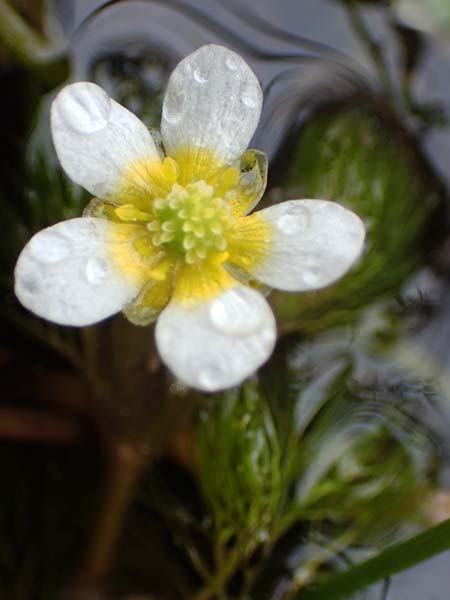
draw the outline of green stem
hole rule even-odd
[[[64,598],[70,600],[78,600],[95,597],[104,588],[109,571],[113,562],[116,548],[125,518],[144,469],[149,459],[141,450],[139,444],[119,440],[112,443],[108,476],[105,488],[105,500],[100,514],[95,524],[87,554],[79,576]]]
[[[0,43],[10,54],[18,62],[35,73],[41,80],[50,85],[55,85],[67,77],[67,61],[63,52],[54,48],[25,22],[5,0],[0,0]]]
[[[338,573],[329,577],[322,583],[301,592],[297,595],[298,600],[342,600],[352,597],[356,592],[364,590],[371,585],[409,568],[440,553],[450,549],[450,518],[442,523],[405,541],[388,548],[375,557],[368,560],[344,572]]]
[[[212,577],[198,593],[193,596],[192,600],[209,600],[213,598],[226,598],[224,588],[229,580],[235,572],[242,559],[242,554],[240,546],[238,544],[230,554],[227,560],[224,561],[223,565],[216,574]]]

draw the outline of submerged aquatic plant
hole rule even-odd
[[[324,287],[344,275],[360,254],[364,238],[364,225],[355,214],[335,203],[322,200],[293,200],[250,214],[264,192],[267,174],[267,157],[261,152],[246,149],[258,123],[262,104],[262,91],[254,73],[237,54],[221,46],[208,44],[181,61],[171,75],[164,100],[161,135],[166,157],[157,139],[136,116],[107,96],[103,89],[93,83],[81,82],[66,86],[54,101],[51,114],[53,140],[60,160],[67,174],[95,196],[81,217],[59,223],[36,234],[21,252],[16,269],[16,293],[22,304],[39,316],[63,325],[86,326],[122,310],[134,324],[147,325],[157,318],[156,343],[162,358],[176,376],[189,385],[209,392],[239,384],[271,355],[276,336],[275,320],[268,304],[257,288],[259,283],[286,291],[304,291]]]

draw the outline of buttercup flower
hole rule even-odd
[[[336,203],[320,200],[290,200],[249,215],[262,195],[266,184],[267,160],[263,153],[246,149],[257,125],[262,107],[262,92],[255,75],[239,55],[223,47],[208,44],[181,61],[171,75],[163,103],[161,135],[165,156],[157,139],[136,116],[107,96],[103,89],[93,83],[81,82],[66,86],[54,100],[51,112],[51,127],[57,154],[66,173],[95,196],[82,217],[64,221],[37,233],[23,249],[16,267],[16,294],[23,305],[41,317],[63,325],[87,326],[122,310],[132,322],[145,326],[156,319],[156,341],[161,357],[175,375],[187,384],[209,392],[238,384],[255,371],[271,354],[277,334],[273,313],[255,282],[286,291],[305,291],[324,287],[344,275],[360,254],[364,238],[364,226],[357,216]]]

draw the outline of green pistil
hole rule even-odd
[[[231,226],[233,218],[229,206],[223,199],[214,197],[214,188],[203,181],[199,181],[184,187],[174,183],[171,191],[166,197],[155,200],[153,205],[155,218],[147,223],[147,227],[152,233],[152,241],[155,246],[160,246],[164,245],[174,253],[183,255],[187,263],[193,264],[206,259],[213,253],[223,252],[227,249],[226,233]]]

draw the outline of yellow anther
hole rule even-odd
[[[215,194],[220,197],[222,197],[231,189],[237,186],[239,182],[239,170],[235,167],[228,167],[220,177],[217,183],[215,190]]]
[[[143,237],[134,241],[134,246],[137,251],[142,257],[146,258],[154,254],[154,250],[149,237]]]
[[[116,215],[122,220],[126,222],[147,221],[151,218],[151,215],[141,210],[132,204],[125,204],[115,209]]]
[[[166,259],[160,263],[149,272],[151,278],[159,281],[163,281],[167,276],[167,274],[170,268],[172,263],[170,260]]]
[[[216,265],[220,265],[224,263],[229,257],[229,252],[225,251],[224,252],[216,253],[211,256],[210,260],[211,264]]]

